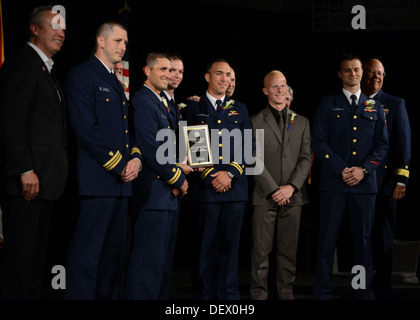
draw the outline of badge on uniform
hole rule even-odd
[[[105,92],[111,92],[109,88],[101,87],[99,87],[99,90]]]
[[[374,109],[375,101],[371,99],[369,100],[368,100],[364,102],[365,108],[364,107],[363,111],[370,112],[375,112],[378,110]]]

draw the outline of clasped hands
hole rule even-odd
[[[128,161],[120,175],[121,179],[124,183],[127,183],[134,180],[138,175],[138,173],[141,167],[141,163],[140,159],[136,158],[134,158],[129,161]]]
[[[360,183],[360,181],[364,178],[365,174],[362,167],[352,167],[350,168],[346,167],[342,172],[342,177],[344,182],[349,186],[354,186]]]
[[[230,177],[229,176],[227,171],[219,171],[215,173],[210,176],[213,177],[212,183],[211,181],[212,186],[216,192],[221,193],[228,191],[231,187],[232,178]]]
[[[278,206],[282,206],[287,204],[290,203],[290,199],[292,196],[295,190],[293,186],[289,185],[283,185],[285,186],[281,186],[272,194],[271,198]]]

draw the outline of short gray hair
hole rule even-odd
[[[51,12],[54,6],[55,5],[42,5],[44,6],[40,6],[33,9],[29,16],[28,23],[28,35],[29,39],[33,34],[30,30],[30,26],[33,24],[39,26],[41,26],[45,18],[44,12],[48,12],[47,11]]]

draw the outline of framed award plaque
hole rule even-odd
[[[202,125],[183,126],[183,132],[186,149],[188,157],[188,165],[193,168],[202,167],[208,167],[213,166],[213,160],[211,150],[210,137],[207,123]]]

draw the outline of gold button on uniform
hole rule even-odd
[[[357,127],[353,127],[353,130],[356,131],[357,129]]]
[[[326,159],[329,159],[329,155],[327,153],[325,156]]]
[[[353,151],[352,154],[355,155],[358,153],[355,151]]]
[[[357,115],[354,115],[353,118],[356,119],[357,119]]]
[[[221,120],[216,121],[219,123],[221,123]]]
[[[357,139],[353,139],[353,143],[356,143],[357,141]]]

